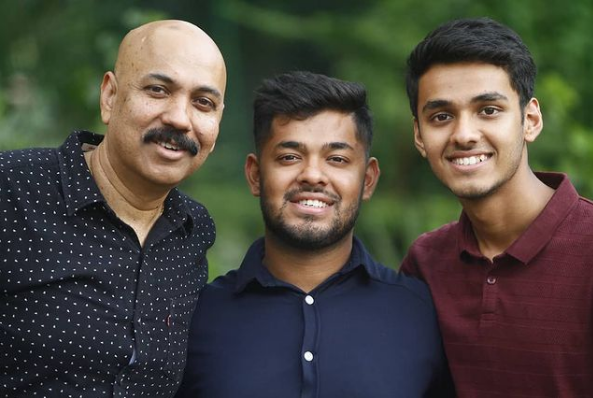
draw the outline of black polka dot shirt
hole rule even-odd
[[[58,149],[28,149],[0,153],[0,397],[173,397],[181,379],[186,356],[188,325],[200,292],[207,279],[206,251],[215,241],[214,224],[206,209],[175,189],[167,196],[164,212],[153,228],[142,248],[132,229],[117,218],[107,205],[92,178],[84,160],[81,143],[98,144],[103,136],[82,131],[73,133]]]

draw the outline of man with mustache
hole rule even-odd
[[[129,32],[121,43],[114,69],[103,76],[100,98],[101,117],[107,128],[104,137],[85,131],[74,132],[58,149],[29,149],[0,153],[0,260],[0,396],[21,397],[171,397],[181,380],[186,354],[188,326],[199,292],[207,280],[206,250],[215,242],[215,226],[206,209],[175,188],[201,166],[214,147],[223,110],[226,74],[224,61],[215,43],[201,29],[185,21],[166,20],[149,23]]]
[[[427,287],[418,280],[400,275],[374,261],[353,233],[361,202],[371,198],[380,174],[377,159],[371,157],[372,123],[365,90],[361,85],[307,72],[291,72],[265,81],[257,91],[254,107],[255,153],[248,154],[244,170],[252,194],[259,198],[265,225],[265,235],[250,247],[239,269],[217,279],[203,290],[191,327],[187,366],[178,398],[219,398],[256,397],[260,398],[369,397],[445,397],[451,395],[447,369],[434,310]]]

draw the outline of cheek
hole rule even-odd
[[[196,131],[198,139],[201,145],[208,148],[213,146],[218,136],[220,119],[217,117],[209,117],[207,118],[203,118],[198,120],[195,124],[194,130]]]

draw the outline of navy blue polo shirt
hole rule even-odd
[[[403,398],[452,396],[449,376],[434,308],[428,288],[421,281],[400,274],[375,262],[355,237],[351,257],[345,266],[308,294],[294,286],[275,279],[262,263],[265,248],[263,239],[256,241],[247,252],[240,268],[216,279],[202,291],[191,323],[187,365],[183,381],[177,397],[238,398],[309,398],[320,397]]]

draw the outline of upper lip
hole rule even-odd
[[[178,150],[182,150],[181,146],[174,140],[160,140],[156,139],[152,141],[157,144],[162,144],[160,143],[168,144],[175,147]]]
[[[489,157],[491,156],[491,152],[483,151],[467,151],[459,152],[461,151],[456,151],[451,154],[445,157],[449,160],[452,160],[462,158],[474,157],[478,157],[482,155]]]
[[[333,205],[336,201],[326,195],[315,193],[303,192],[291,196],[289,200],[292,202],[297,203],[304,200],[317,200],[325,203],[328,205]]]

